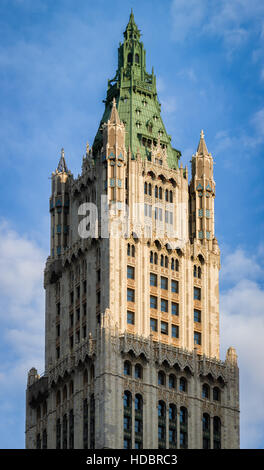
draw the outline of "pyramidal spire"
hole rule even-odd
[[[64,173],[69,173],[69,171],[66,164],[64,150],[62,147],[61,151],[61,155],[57,169],[57,172],[61,173],[66,172]]]
[[[202,129],[200,135],[200,140],[197,148],[197,152],[198,154],[207,155],[209,154],[208,151],[205,141],[204,137],[204,133]]]
[[[112,123],[119,124],[121,123],[118,112],[116,106],[116,101],[114,97],[112,103],[112,108],[110,118],[110,122]]]
[[[133,11],[131,8],[131,11],[128,24],[124,33],[125,40],[126,39],[135,39],[139,40],[140,36],[140,31],[137,26],[135,22]]]

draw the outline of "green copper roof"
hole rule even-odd
[[[97,133],[94,142],[93,149],[96,154],[102,144],[102,132],[101,128],[103,123],[107,122],[110,116],[113,98],[115,98],[120,120],[124,122],[126,129],[126,147],[131,149],[133,159],[139,152],[142,159],[149,158],[152,143],[156,144],[159,138],[162,145],[167,145],[168,163],[171,168],[178,168],[178,161],[181,154],[179,150],[173,149],[170,142],[171,138],[167,133],[160,114],[161,106],[158,100],[156,86],[156,78],[152,69],[152,74],[147,73],[146,68],[146,53],[143,44],[140,40],[140,31],[135,22],[132,10],[124,35],[124,42],[119,44],[118,55],[118,67],[114,78],[108,81],[108,88],[105,103],[105,110]]]

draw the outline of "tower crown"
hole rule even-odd
[[[181,152],[173,148],[171,144],[171,138],[167,133],[161,117],[161,106],[158,100],[156,85],[156,78],[152,67],[152,73],[148,73],[146,69],[146,53],[141,37],[140,31],[135,21],[133,12],[131,11],[130,18],[124,33],[124,42],[119,44],[118,53],[118,67],[115,75],[113,79],[108,81],[108,88],[105,103],[105,110],[96,135],[93,145],[95,157],[99,154],[103,144],[102,132],[103,124],[108,121],[112,111],[112,107],[113,97],[116,101],[116,107],[121,121],[124,123],[126,132],[126,151],[130,148],[131,154],[131,158],[135,159],[140,158],[143,160],[147,159],[153,161],[152,148],[157,146],[159,138],[162,149],[166,149],[168,166],[173,169],[177,169]]]

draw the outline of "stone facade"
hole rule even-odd
[[[214,207],[215,187],[212,155],[208,152],[202,130],[196,153],[192,156],[192,176],[188,183],[188,169],[178,165],[180,152],[172,147],[161,118],[154,73],[148,75],[145,68],[145,51],[132,13],[119,52],[118,70],[114,79],[109,82],[104,114],[92,148],[87,147],[82,166],[82,174],[75,179],[67,167],[63,149],[57,170],[52,175],[52,192],[50,200],[51,228],[51,250],[45,267],[44,284],[46,292],[45,371],[41,378],[33,367],[29,372],[26,399],[26,448],[33,448],[239,448],[239,378],[235,348],[229,348],[225,362],[219,360],[219,284],[220,252],[214,231]]]

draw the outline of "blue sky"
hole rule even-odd
[[[264,239],[263,156],[264,136],[264,3],[258,0],[168,0],[114,1],[98,0],[0,0],[0,152],[1,168],[0,207],[0,448],[23,448],[26,375],[32,365],[43,371],[44,315],[43,269],[49,248],[49,224],[48,201],[50,190],[50,174],[57,166],[61,147],[65,148],[66,162],[75,176],[80,172],[86,141],[92,142],[102,115],[108,79],[114,77],[117,65],[117,51],[132,7],[147,53],[147,67],[149,71],[154,66],[165,125],[175,147],[181,149],[183,164],[190,168],[190,160],[197,147],[200,131],[204,129],[207,146],[215,160],[214,172],[216,183],[216,233],[222,253],[220,282],[221,358],[225,358],[226,349],[232,344],[239,354],[241,414],[241,448],[264,448]]]

